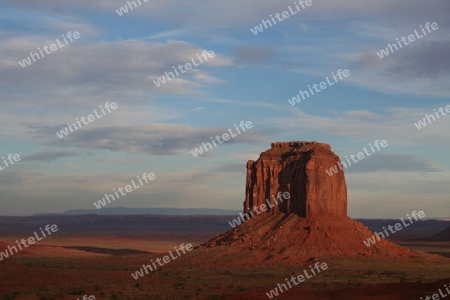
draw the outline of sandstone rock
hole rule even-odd
[[[340,160],[338,156],[333,153],[329,145],[316,142],[277,142],[272,144],[270,149],[262,153],[257,161],[247,161],[247,168],[246,197],[244,204],[244,213],[247,213],[255,207],[259,208],[263,204],[270,202],[270,206],[275,206],[268,209],[273,213],[294,213],[302,217],[310,219],[316,219],[320,217],[341,217],[347,215],[347,192],[344,174],[342,170],[330,177],[325,170],[335,166]],[[289,192],[290,198],[285,200],[281,197],[283,202],[275,200],[279,192],[283,193]]]
[[[273,206],[272,195],[276,196],[280,192],[290,192],[291,198],[271,208],[269,212],[256,215],[252,218],[244,219],[243,215],[236,217],[240,225],[225,233],[218,236],[199,246],[189,259],[194,262],[216,266],[229,263],[232,258],[235,266],[288,265],[298,265],[326,257],[363,257],[429,261],[442,261],[442,257],[408,249],[394,244],[386,239],[377,240],[375,244],[367,246],[364,242],[374,237],[374,233],[361,223],[347,217],[347,194],[345,178],[341,170],[330,177],[325,170],[335,166],[340,161],[338,156],[333,153],[329,145],[315,142],[284,142],[282,143],[272,143],[272,148],[262,153],[257,161],[248,161],[247,166],[246,197],[244,204],[244,213],[250,214],[254,208],[266,203],[267,198]]]

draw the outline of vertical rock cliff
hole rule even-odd
[[[333,153],[329,145],[315,142],[280,142],[272,143],[270,149],[262,153],[257,161],[247,161],[246,198],[244,204],[244,213],[247,213],[255,207],[259,208],[263,204],[271,203],[268,211],[273,213],[282,212],[288,214],[293,213],[305,218],[312,219],[323,217],[341,217],[347,215],[347,192],[344,174],[341,170],[336,174],[330,176],[324,171],[336,166],[340,161],[339,157]],[[280,191],[282,193],[289,192],[291,198],[280,201],[275,199]]]

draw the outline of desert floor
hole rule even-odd
[[[279,283],[284,283],[285,278],[301,274],[308,265],[283,265],[235,267],[233,261],[244,260],[247,253],[237,253],[227,260],[215,264],[205,263],[212,260],[217,249],[210,249],[200,255],[194,250],[137,280],[130,275],[147,264],[183,243],[191,243],[196,246],[229,229],[224,217],[220,222],[204,226],[204,220],[193,226],[183,224],[166,226],[155,221],[156,217],[148,222],[154,225],[141,227],[124,225],[120,228],[105,225],[101,231],[98,227],[75,225],[69,226],[60,221],[62,231],[0,262],[0,299],[80,299],[85,295],[93,295],[99,299],[269,299],[266,294]],[[380,299],[413,300],[437,293],[439,288],[443,289],[445,284],[450,284],[450,257],[450,242],[435,243],[409,240],[415,233],[410,231],[407,239],[395,241],[409,248],[442,255],[442,262],[424,262],[342,258],[319,258],[330,267],[316,276],[281,294],[274,299]],[[6,245],[14,245],[16,239],[29,236],[32,229],[45,224],[41,219],[24,221],[19,219],[12,221],[8,219],[8,226],[0,234],[0,251],[4,251]],[[420,236],[429,235],[435,232],[425,232],[421,230]],[[192,220],[187,217],[186,222],[192,224]]]

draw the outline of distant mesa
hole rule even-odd
[[[109,215],[144,215],[148,214],[157,215],[234,215],[240,212],[235,210],[220,209],[202,208],[166,208],[162,207],[152,208],[139,208],[117,207],[109,207],[100,209],[78,210],[72,210],[64,212],[65,215],[84,215],[88,214]]]
[[[412,251],[383,239],[368,247],[362,242],[372,237],[374,233],[361,223],[347,217],[347,189],[343,170],[331,176],[324,171],[341,161],[328,144],[313,142],[294,141],[272,143],[270,149],[262,153],[257,161],[248,161],[245,197],[243,214],[245,222],[229,231],[214,238],[198,247],[198,251],[192,253],[192,259],[202,260],[206,254],[201,252],[210,250],[214,252],[214,265],[229,261],[231,257],[238,257],[242,259],[235,259],[233,264],[249,265],[265,263],[285,263],[294,265],[323,257],[367,257],[403,259],[442,259],[438,256],[430,255],[420,251]],[[278,204],[273,199],[279,193],[289,192],[291,198]],[[254,208],[268,203],[268,211],[255,213]],[[254,217],[247,219],[244,214],[253,213]]]
[[[433,241],[437,242],[450,241],[450,227],[440,232],[428,239],[428,241]]]

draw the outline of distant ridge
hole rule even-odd
[[[237,215],[242,211],[236,210],[219,209],[203,208],[138,208],[116,207],[111,208],[94,209],[84,210],[70,210],[63,213],[65,215],[84,215],[88,214],[107,215],[143,215],[147,214],[162,215]]]
[[[450,241],[450,227],[447,228],[433,236],[428,239],[428,241],[438,242],[449,241]]]

